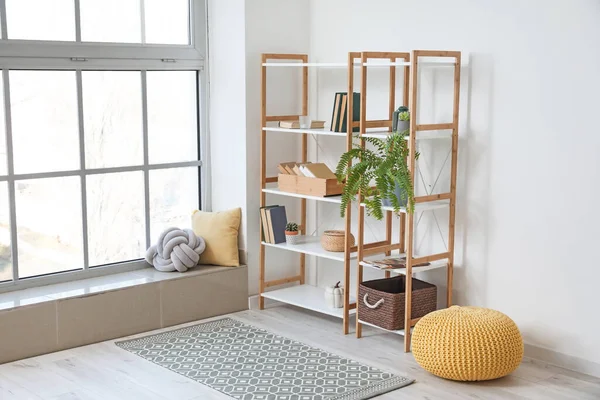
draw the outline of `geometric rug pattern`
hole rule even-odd
[[[162,333],[115,343],[120,347],[158,365],[194,380],[233,398],[243,400],[363,400],[409,385],[413,380],[376,369],[353,360],[347,359],[230,318],[217,320]]]

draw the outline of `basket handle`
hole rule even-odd
[[[368,301],[368,294],[367,292],[364,296],[363,301],[366,306],[372,309],[378,308],[380,305],[384,303],[384,299],[383,298],[378,301],[373,305],[369,304]]]

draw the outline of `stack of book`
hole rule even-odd
[[[368,261],[372,266],[383,270],[390,269],[395,269],[406,268],[406,257],[402,257],[398,258],[388,258],[372,261]],[[431,264],[428,262],[426,263],[421,263],[412,266],[415,267],[427,266]]]
[[[285,233],[285,229],[287,222],[287,217],[286,215],[285,206],[271,205],[272,206],[261,207],[260,209],[262,232],[262,240],[267,243],[276,244],[286,242]]]
[[[338,132],[347,132],[348,106],[348,94],[345,92],[337,92],[335,96],[333,111],[332,116],[331,131]],[[353,102],[352,119],[354,123],[360,120],[360,93],[353,93]],[[359,132],[359,127],[354,127],[353,132]]]

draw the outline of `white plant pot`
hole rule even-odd
[[[289,245],[295,245],[298,243],[300,235],[287,235],[286,233],[286,243]]]
[[[343,304],[344,290],[343,288],[339,288],[335,289],[332,287],[326,287],[324,297],[325,295],[325,299],[326,305],[330,308],[343,308]]]

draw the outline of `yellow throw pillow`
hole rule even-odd
[[[192,216],[192,228],[195,234],[202,237],[205,240],[206,248],[200,256],[199,264],[204,264],[226,266],[239,266],[238,239],[238,234],[241,218],[241,208],[218,212],[206,212],[195,210]]]

